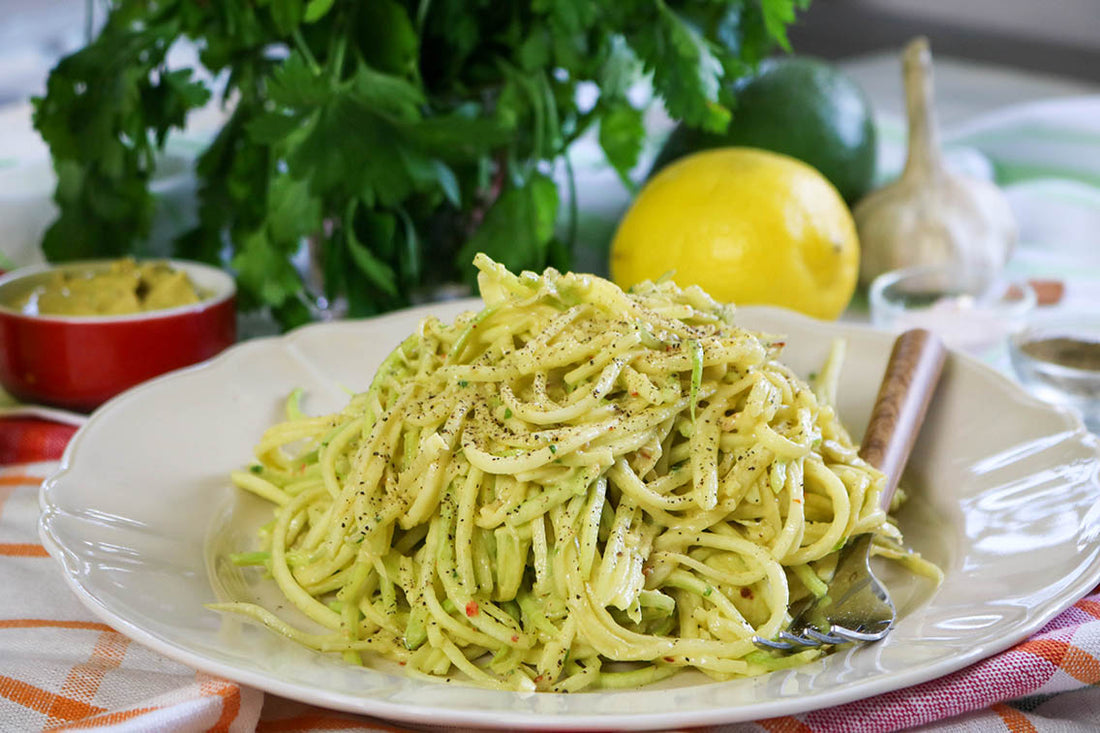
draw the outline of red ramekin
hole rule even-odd
[[[230,275],[214,267],[189,261],[169,260],[171,267],[186,272],[196,286],[209,296],[197,304],[130,315],[110,316],[65,316],[25,315],[10,305],[55,270],[87,271],[106,267],[110,261],[89,261],[21,268],[0,278],[0,383],[11,395],[24,402],[50,405],[83,412],[90,411],[115,395],[150,378],[208,359],[236,341],[235,282]]]

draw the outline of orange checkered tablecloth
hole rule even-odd
[[[398,731],[403,729],[369,718],[346,715],[287,700],[187,668],[137,644],[96,619],[69,590],[58,567],[38,541],[38,485],[51,472],[72,429],[64,425],[0,419],[0,504],[0,731],[80,730],[129,731]],[[938,680],[834,708],[801,715],[708,729],[717,733],[867,733],[908,729],[932,732],[1036,731],[1046,733],[1100,730],[1100,588],[1057,617],[1035,636],[1011,649]]]

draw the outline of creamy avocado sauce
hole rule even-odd
[[[174,269],[165,262],[137,262],[132,259],[113,261],[107,268],[84,271],[58,271],[51,273],[49,278],[15,304],[24,314],[35,315],[92,316],[99,315],[123,315],[170,308],[199,302],[201,295],[184,272]]]

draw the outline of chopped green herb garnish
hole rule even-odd
[[[229,556],[230,561],[235,565],[243,567],[264,565],[270,558],[270,552],[255,551],[253,552],[231,553]]]
[[[691,354],[692,368],[690,390],[690,407],[691,419],[694,424],[695,418],[696,405],[698,400],[698,394],[702,379],[703,365],[703,361],[704,357],[702,345],[699,341],[692,339],[688,343]]]

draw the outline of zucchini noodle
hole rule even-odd
[[[691,667],[717,679],[753,675],[815,659],[822,648],[787,655],[757,649],[752,636],[773,637],[789,625],[791,603],[826,591],[840,549],[852,535],[871,531],[902,558],[898,532],[879,505],[884,476],[859,458],[831,403],[841,348],[823,371],[834,383],[812,388],[775,359],[783,342],[735,326],[732,307],[718,304],[699,289],[647,282],[626,293],[600,277],[555,272],[513,274],[482,254],[475,261],[485,307],[448,325],[429,317],[382,364],[367,391],[353,396],[341,412],[316,418],[301,413],[298,392],[287,401],[287,421],[268,429],[257,444],[255,464],[232,474],[234,484],[274,504],[275,521],[261,530],[261,548],[234,557],[237,563],[264,566],[288,601],[318,626],[302,631],[255,603],[218,603],[210,608],[241,614],[302,644],[362,664],[364,651],[394,660],[416,675],[458,677],[493,688],[563,692],[646,684]]]

